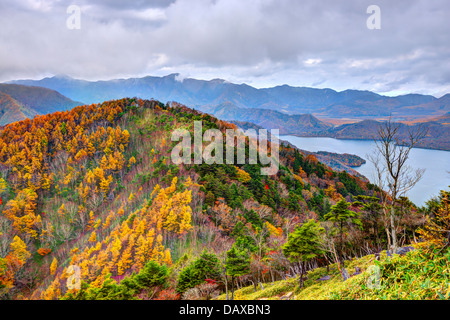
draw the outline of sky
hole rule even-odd
[[[439,97],[450,92],[450,0],[184,0],[145,0],[129,1],[107,0],[0,0],[0,82],[21,79],[36,79],[56,75],[65,75],[80,79],[101,80],[148,76],[163,76],[178,72],[180,80],[187,77],[207,80],[219,78],[235,83],[246,83],[258,88],[287,84],[320,88],[369,90],[386,95],[413,93],[429,94]],[[379,15],[367,10],[372,4],[379,7]],[[368,28],[368,21],[379,25],[379,29]],[[73,6],[79,11],[68,10]]]

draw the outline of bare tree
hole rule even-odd
[[[376,146],[376,152],[368,157],[375,167],[375,177],[376,183],[381,190],[380,195],[384,213],[389,225],[386,229],[391,250],[395,253],[397,252],[397,240],[395,214],[395,207],[401,197],[405,197],[408,191],[412,189],[422,177],[424,173],[424,169],[414,169],[407,164],[410,154],[411,149],[414,147],[427,135],[428,131],[425,127],[421,126],[414,129],[407,127],[402,129],[401,124],[392,122],[391,116],[387,121],[379,126],[375,140]]]

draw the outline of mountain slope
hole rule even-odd
[[[408,130],[414,131],[419,129],[419,125],[429,131],[427,134],[417,145],[417,147],[445,150],[450,150],[450,123],[445,122],[445,117],[441,117],[441,121],[430,121],[417,124],[407,125],[399,122],[399,134],[406,134]],[[360,122],[351,124],[345,124],[320,133],[319,135],[341,139],[357,139],[372,140],[376,138],[378,134],[377,132],[381,123],[373,120],[365,120]]]
[[[39,114],[45,114],[57,111],[65,111],[81,104],[64,96],[58,92],[47,88],[14,84],[0,84],[0,92],[7,94],[22,105],[32,109]]]
[[[231,103],[224,103],[217,106],[208,106],[198,107],[199,110],[209,113],[225,121],[235,121],[248,122],[267,129],[278,129],[280,134],[286,134],[310,137],[330,137],[340,139],[354,139],[371,140],[376,139],[381,122],[374,120],[365,120],[357,122],[335,126],[320,120],[310,114],[295,115],[290,115],[272,110],[264,109],[240,108]],[[428,131],[427,135],[418,145],[418,147],[445,150],[450,150],[450,123],[446,114],[431,121],[427,121],[408,125],[399,122],[400,129],[400,133],[406,133],[407,129],[415,130],[420,126],[425,127]],[[333,162],[325,161],[325,162],[335,168],[332,164]],[[251,127],[248,123],[244,127]]]
[[[333,264],[326,268],[322,267],[309,271],[303,288],[298,287],[298,277],[267,284],[260,290],[255,290],[253,286],[244,287],[236,291],[236,296],[243,300],[425,300],[446,300],[449,296],[447,275],[450,270],[450,263],[446,256],[432,254],[421,247],[400,256],[388,257],[385,250],[380,255],[380,261],[375,261],[375,255],[368,255],[348,261],[346,268],[351,277],[344,281],[337,265]],[[379,270],[379,288],[370,288],[368,284],[377,285],[376,270]],[[224,300],[226,295],[221,295],[216,299]]]
[[[104,81],[90,81],[78,80],[67,77],[55,77],[38,80],[18,80],[10,83],[41,86],[55,90],[72,99],[89,103],[95,103],[110,99],[117,99],[124,96],[137,96],[147,99],[157,97],[163,101],[177,101],[192,106],[214,106],[229,102],[240,108],[270,109],[291,114],[301,114],[310,113],[318,117],[341,118],[353,118],[357,119],[386,117],[392,114],[402,120],[430,115],[436,116],[441,115],[450,110],[450,101],[445,96],[439,99],[428,95],[412,94],[393,97],[383,96],[369,91],[353,90],[347,90],[340,92],[330,89],[320,89],[304,87],[294,87],[286,85],[269,88],[258,89],[245,84],[235,84],[219,79],[207,81],[188,78],[181,80],[179,74],[173,74],[163,77],[151,77],[135,78]]]
[[[363,194],[373,194],[373,188],[363,180],[343,172],[335,172],[312,156],[288,145],[280,145],[280,165],[278,173],[272,176],[261,176],[262,164],[174,164],[170,154],[177,143],[170,140],[175,129],[187,129],[192,134],[194,120],[203,121],[204,128],[218,129],[223,133],[235,126],[208,115],[175,103],[170,106],[153,100],[122,99],[92,105],[78,106],[65,113],[58,112],[11,124],[0,132],[0,162],[2,166],[0,216],[3,254],[0,260],[0,295],[7,298],[58,299],[63,297],[85,299],[97,297],[123,299],[138,297],[146,298],[176,296],[173,291],[164,291],[162,287],[180,290],[180,273],[207,248],[217,255],[224,255],[233,241],[247,247],[254,255],[263,254],[255,239],[264,231],[268,253],[269,247],[284,240],[293,227],[306,219],[322,217],[337,200]],[[77,295],[66,286],[70,265],[80,267],[82,281]],[[156,268],[161,272],[161,286],[141,280],[145,273]],[[271,251],[281,253],[280,248],[270,247]],[[142,274],[137,279],[133,274]]]
[[[0,92],[0,126],[4,126],[4,125],[29,118],[33,118],[34,116],[38,114],[36,111],[30,108],[23,105],[19,102],[7,94]]]
[[[273,110],[266,109],[246,108],[240,108],[229,102],[214,106],[205,106],[197,108],[202,111],[209,113],[222,120],[228,121],[233,120],[251,122],[267,129],[278,129],[281,134],[299,134],[317,132],[329,129],[331,125],[321,121],[310,114],[298,114],[290,115]]]

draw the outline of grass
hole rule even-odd
[[[277,300],[288,293],[293,292],[292,300],[421,300],[428,299],[433,300],[446,299],[450,298],[450,250],[445,254],[436,255],[421,248],[417,249],[402,256],[396,255],[388,259],[385,253],[381,254],[380,261],[374,261],[374,254],[350,261],[346,261],[346,268],[349,274],[354,274],[356,266],[361,269],[361,274],[353,276],[347,280],[343,281],[336,264],[330,265],[328,273],[326,267],[314,269],[307,273],[308,278],[304,283],[303,288],[299,289],[297,277],[275,282],[274,284],[264,284],[264,289],[255,292],[253,286],[243,288],[235,292],[235,300],[256,300],[260,299]],[[332,279],[321,281],[317,280],[327,274]],[[225,300],[225,294],[223,294],[216,299]],[[377,282],[380,286],[374,286]],[[378,270],[378,275],[374,270]]]

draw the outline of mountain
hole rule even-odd
[[[364,120],[335,126],[320,120],[310,114],[295,115],[290,115],[280,112],[266,109],[240,108],[231,103],[224,103],[217,106],[205,106],[197,108],[202,111],[213,115],[221,120],[230,121],[242,128],[252,128],[252,124],[265,129],[278,129],[280,134],[286,134],[303,136],[308,137],[330,137],[340,139],[352,139],[373,140],[377,135],[381,122],[374,120]],[[406,133],[408,128],[414,130],[420,125],[428,129],[428,134],[418,145],[418,147],[445,150],[450,150],[450,120],[449,113],[429,121],[425,121],[408,125],[403,123],[399,123],[401,133]],[[343,165],[338,162],[331,162],[331,159],[321,159],[321,161],[336,169],[339,168],[334,164]]]
[[[449,112],[445,114],[432,120],[433,121],[443,124],[450,124],[450,112]]]
[[[283,254],[277,241],[285,241],[289,232],[308,219],[320,219],[340,199],[372,194],[374,186],[344,171],[338,172],[323,164],[316,157],[285,144],[279,145],[279,172],[269,176],[261,175],[262,163],[250,164],[247,156],[246,164],[173,163],[171,136],[175,129],[188,128],[193,135],[192,119],[202,120],[204,128],[218,129],[222,134],[236,126],[177,103],[165,104],[158,101],[126,98],[97,104],[78,106],[65,113],[59,112],[32,119],[26,126],[23,120],[13,123],[0,132],[1,198],[0,209],[3,221],[1,231],[6,253],[0,257],[0,299],[130,299],[137,296],[144,299],[178,297],[208,279],[222,282],[223,270],[217,257],[226,253],[234,242],[247,248],[256,259],[261,261],[269,252]],[[82,271],[82,283],[77,291],[66,286],[68,276],[72,273],[69,266],[79,266]],[[212,263],[199,276],[188,273],[206,258]],[[280,279],[275,264],[271,269],[273,277]],[[250,141],[246,140],[246,151],[250,149]],[[264,244],[255,240],[259,235]],[[260,277],[254,281],[266,281]]]
[[[36,111],[22,104],[7,94],[0,91],[0,126],[4,126],[4,125],[29,118],[33,118],[34,116],[38,114]]]
[[[354,176],[358,177],[364,181],[368,181],[366,177],[365,177],[355,170],[353,168],[363,165],[366,161],[358,156],[350,154],[340,154],[329,152],[320,151],[318,152],[311,152],[303,149],[299,149],[302,153],[306,155],[311,154],[315,156],[321,163],[325,164],[331,168],[336,171],[340,171],[344,170]],[[234,124],[241,130],[245,132],[249,129],[253,129],[257,131],[263,129],[267,129],[263,127],[250,122],[244,121],[228,121]],[[297,148],[295,146],[287,141],[280,139],[280,142],[285,145],[288,145],[293,148]],[[271,135],[268,131],[268,138],[271,142]]]
[[[82,104],[72,100],[53,90],[47,88],[34,86],[14,84],[0,84],[0,92],[6,94],[22,105],[30,109],[34,110],[35,113],[42,114],[51,113],[57,111],[63,111],[71,109],[76,106]]]
[[[0,258],[0,298],[15,300],[205,300],[230,293],[237,300],[241,293],[234,295],[235,288],[249,287],[244,294],[256,293],[279,295],[286,288],[298,294],[305,293],[304,288],[330,280],[344,289],[353,284],[364,299],[367,289],[367,273],[343,283],[341,278],[356,276],[374,260],[373,254],[390,247],[390,238],[384,229],[389,227],[381,208],[377,208],[383,191],[368,182],[345,171],[335,171],[313,154],[304,152],[288,144],[280,142],[277,172],[271,175],[262,174],[263,164],[250,162],[251,140],[245,139],[245,162],[238,163],[208,163],[208,156],[226,150],[226,139],[199,141],[204,161],[192,161],[191,137],[195,134],[194,120],[202,121],[204,129],[215,129],[216,134],[226,136],[226,131],[236,129],[235,125],[181,104],[131,98],[124,98],[95,104],[77,106],[66,112],[56,112],[6,126],[0,133],[0,198],[2,254]],[[403,247],[419,240],[417,230],[425,225],[427,219],[423,210],[433,210],[437,217],[443,216],[448,195],[443,192],[441,196],[420,211],[404,197],[399,205],[403,219],[398,219],[396,226],[403,232],[398,244]],[[388,260],[383,252],[379,257],[384,276],[392,285],[384,289],[390,293],[400,277],[393,266],[398,260],[395,253]],[[423,290],[423,279],[417,279],[414,286],[417,299],[442,297],[449,290],[439,282],[432,291]],[[427,263],[420,254],[414,264],[421,275],[432,278],[446,273],[434,268],[423,268]],[[307,256],[311,263],[301,262],[301,274],[318,269],[306,279],[299,274],[299,259],[288,252],[303,252],[313,245],[315,254]],[[332,217],[345,206],[345,229],[339,230],[339,221]],[[361,159],[341,154],[341,161],[357,165]],[[447,240],[444,225],[442,234],[429,244],[434,246]],[[438,267],[448,267],[448,257],[442,252]],[[174,141],[173,134],[178,129],[184,131],[182,141]],[[176,157],[179,145],[183,155],[184,160],[178,163]],[[272,153],[277,148],[269,141],[265,149]],[[357,261],[362,255],[368,255],[364,264]],[[276,281],[289,281],[280,288]],[[169,312],[179,313],[179,308],[169,308]],[[299,233],[301,246],[290,245],[297,242]],[[374,297],[385,297],[373,292]]]
[[[125,96],[135,96],[147,99],[157,97],[162,101],[177,101],[194,107],[205,106],[215,106],[225,103],[231,103],[240,108],[267,109],[274,110],[290,114],[305,114],[309,113],[317,117],[330,118],[344,118],[361,119],[387,117],[391,114],[400,120],[428,116],[438,116],[450,111],[450,99],[445,96],[439,99],[429,95],[411,94],[392,97],[384,96],[370,91],[354,90],[345,90],[340,92],[330,89],[322,89],[303,87],[294,87],[286,85],[258,89],[246,84],[234,84],[221,79],[215,79],[207,81],[189,78],[181,79],[179,74],[172,74],[162,77],[149,76],[140,78],[121,79],[104,81],[91,81],[79,80],[63,76],[45,78],[40,80],[17,80],[10,83],[39,86],[53,89],[74,100],[89,103],[95,103],[110,99],[119,99]]]
[[[203,112],[209,113],[222,120],[229,121],[234,121],[232,120],[251,122],[267,129],[278,129],[281,134],[299,134],[317,132],[325,130],[331,127],[331,125],[321,121],[310,114],[298,114],[290,115],[273,110],[252,108],[242,108],[238,107],[231,102],[227,102],[216,106],[206,106],[198,107],[199,110]]]

